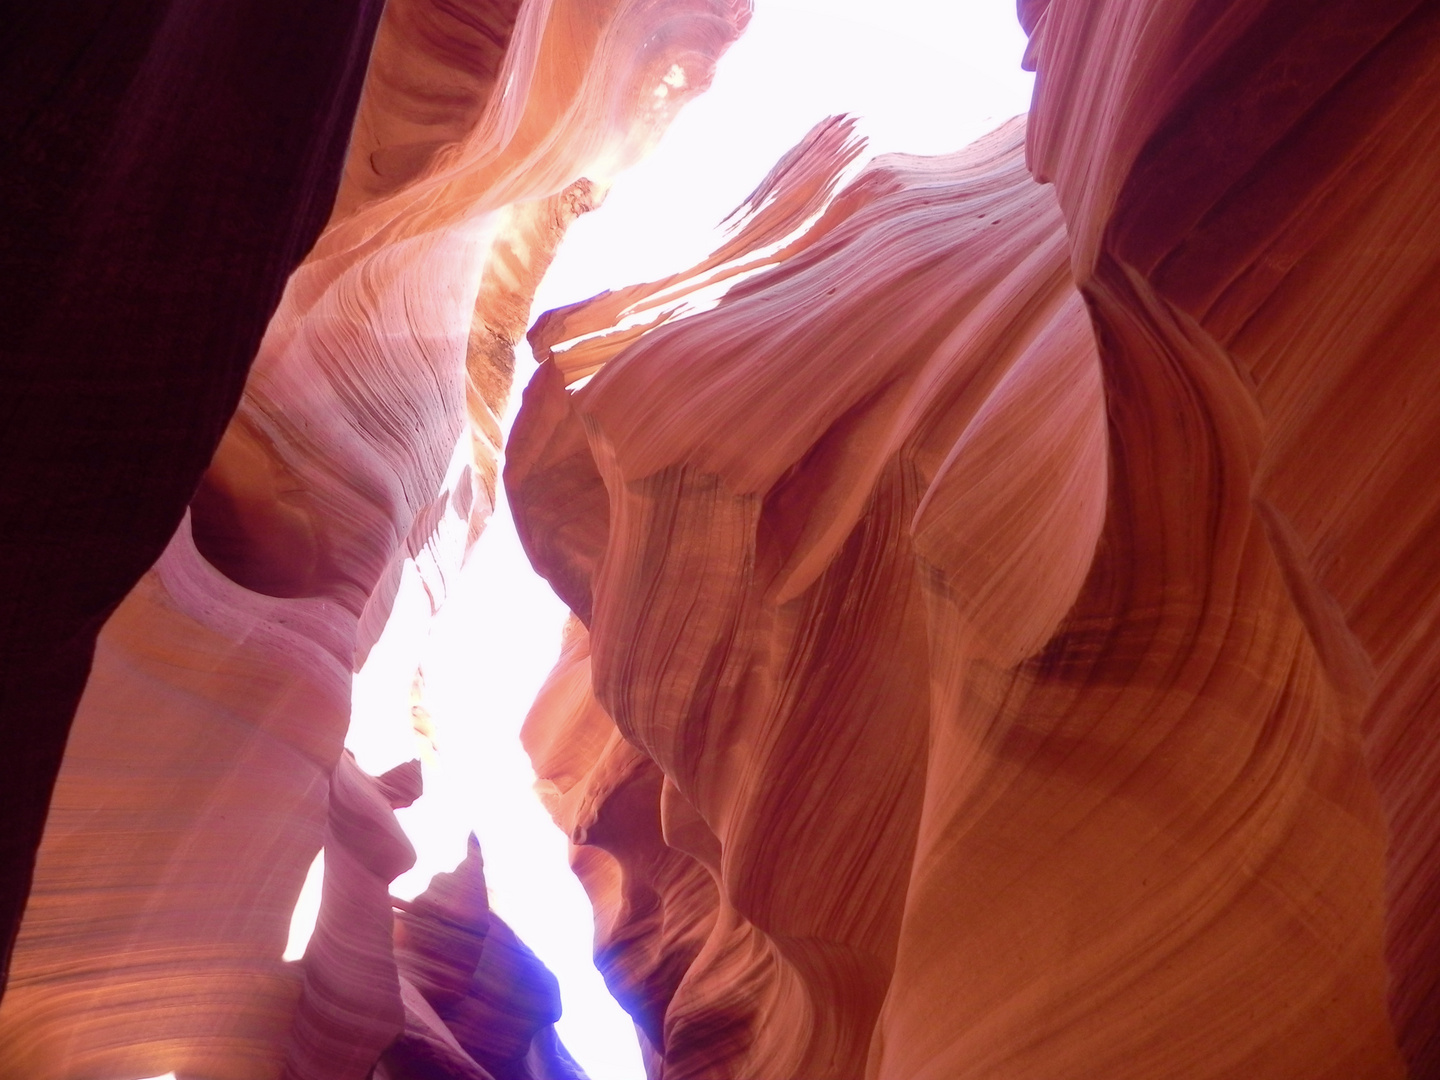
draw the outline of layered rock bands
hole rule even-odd
[[[197,380],[237,349],[255,357],[236,413],[233,394],[207,442],[172,461],[137,457],[123,438],[96,450],[90,432],[60,457],[91,456],[100,478],[69,477],[100,504],[115,469],[156,469],[181,496],[170,517],[147,521],[171,536],[133,569],[153,562],[103,627],[59,772],[0,1014],[0,1076],[22,1080],[121,1080],[170,1072],[196,1080],[464,1077],[522,1080],[579,1075],[549,1028],[559,1012],[554,981],[486,908],[477,852],[449,883],[393,915],[388,883],[415,860],[390,808],[414,797],[419,774],[373,780],[342,755],[352,676],[385,623],[404,559],[415,559],[434,605],[493,507],[501,414],[532,292],[568,222],[595,203],[594,185],[642,154],[688,97],[708,85],[716,59],[743,28],[749,7],[726,0],[565,0],[446,2],[392,0],[374,37],[342,38],[368,69],[363,95],[326,113],[270,84],[246,109],[275,109],[282,132],[352,135],[339,183],[328,225],[278,297],[289,263],[267,247],[278,303],[262,339],[226,341],[223,355],[194,349],[167,357]],[[139,75],[157,125],[189,100],[171,93],[195,78],[223,103],[254,87],[224,81],[251,62],[260,81],[281,77],[255,39],[277,35],[292,62],[334,95],[333,26],[273,28],[259,16],[288,4],[153,4],[162,42],[192,31],[224,54],[184,52]],[[141,141],[127,145],[142,170],[168,170],[169,182],[126,227],[187,256],[170,273],[194,290],[208,273],[234,284],[229,250],[212,252],[204,214],[192,220],[167,192],[214,185],[234,198],[197,198],[228,238],[237,190],[254,180],[287,213],[288,181],[246,156],[263,133],[219,124],[205,139],[242,137],[230,175],[217,178]],[[292,909],[307,868],[323,843],[327,859],[319,921],[301,962],[281,960]],[[224,306],[185,292],[166,296],[213,339],[235,332]],[[171,309],[137,304],[114,329],[124,348],[166,350],[170,337],[125,338],[132,321],[164,327]],[[156,412],[173,408],[191,430],[196,402],[160,396],[122,429],[146,440]],[[49,716],[7,716],[7,724],[65,746],[65,727]],[[117,369],[138,383],[112,401],[118,411],[151,391],[144,368]],[[98,251],[117,280],[147,272]],[[104,545],[99,510],[77,532]],[[61,11],[42,30],[58,40],[71,32]],[[104,401],[105,380],[82,389]],[[293,137],[274,152],[298,155]],[[31,794],[49,784],[26,776]]]
[[[529,334],[540,365],[508,447],[505,479],[529,556],[573,611],[560,661],[529,716],[523,738],[596,912],[597,963],[638,1027],[651,1080],[1422,1080],[1440,1077],[1440,633],[1440,3],[1417,0],[1020,0],[1037,86],[1033,112],[947,158],[882,157],[863,167],[849,120],[825,119],[755,189],[718,252],[693,269],[545,314]],[[387,893],[414,856],[392,813],[420,793],[414,764],[371,778],[342,752],[352,675],[383,627],[405,559],[414,559],[435,606],[494,504],[502,410],[531,296],[565,227],[700,88],[749,15],[741,0],[391,0],[375,32],[375,5],[139,4],[123,35],[114,4],[59,24],[29,15],[4,114],[19,148],[0,194],[20,312],[5,445],[34,534],[6,523],[5,781],[9,926],[35,873],[0,1015],[0,1078],[114,1080],[173,1071],[184,1080],[543,1080],[581,1075],[555,1037],[555,983],[487,905],[479,849],[408,904]],[[320,846],[326,854],[321,914],[302,962],[280,960],[291,905]]]
[[[510,444],[506,480],[530,558],[576,613],[561,660],[527,722],[525,741],[597,912],[597,963],[644,1033],[652,1077],[903,1080],[1440,1077],[1440,755],[1432,724],[1440,656],[1440,328],[1440,8],[1432,4],[1054,0],[1020,5],[1038,78],[1034,111],[950,158],[881,157],[832,194],[853,151],[843,119],[824,122],[760,186],[726,248],[694,270],[545,315],[530,335],[541,358]],[[685,297],[729,281],[719,304],[685,306]]]

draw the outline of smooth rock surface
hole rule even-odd
[[[509,446],[506,480],[530,558],[582,620],[527,722],[526,743],[598,912],[597,961],[649,1040],[653,1077],[959,1078],[1399,1077],[1434,1075],[1434,907],[1433,744],[1423,721],[1431,608],[1440,598],[1428,528],[1437,491],[1429,390],[1437,156],[1429,147],[1434,12],[1334,4],[1295,20],[1278,4],[1057,0],[1022,6],[1039,75],[1036,112],[948,159],[881,158],[840,191],[814,225],[766,252],[735,241],[693,271],[546,314],[531,333],[541,365]],[[777,167],[748,213],[803,217],[850,156],[832,119]],[[717,306],[685,305],[687,298],[726,276],[735,282]]]
[[[1440,303],[1440,146],[1435,135],[1440,96],[1440,10],[1433,4],[1328,2],[1299,9],[1279,2],[1229,3],[1218,14],[1204,4],[1055,0],[1034,6],[1032,52],[1039,76],[1030,153],[1037,175],[1053,180],[1074,240],[1076,274],[1091,300],[1101,338],[1116,340],[1116,366],[1150,366],[1159,353],[1188,368],[1223,359],[1238,380],[1225,397],[1260,416],[1248,496],[1343,713],[1363,734],[1366,763],[1387,823],[1385,948],[1392,1020],[1413,1077],[1440,1077],[1440,747],[1434,727],[1440,534],[1440,342],[1433,315]]]
[[[57,784],[0,1019],[0,1076],[39,1080],[149,1076],[172,1071],[209,1080],[367,1078],[381,1053],[424,1013],[397,973],[388,882],[413,859],[389,809],[394,792],[362,776],[342,755],[352,676],[385,623],[403,560],[414,559],[435,607],[493,506],[499,423],[530,296],[568,222],[593,204],[594,185],[646,150],[687,97],[708,85],[716,58],[742,29],[749,7],[720,0],[398,3],[387,6],[336,208],[325,233],[289,282],[257,354],[243,398],[178,532],[105,626]],[[567,1062],[549,1027],[557,1011],[553,981],[519,943],[492,929],[459,1045],[487,1048],[502,1079],[524,1077],[525,1062]],[[320,921],[302,962],[281,960],[291,909],[320,844],[328,853]],[[523,991],[511,1014],[493,1001]]]
[[[1020,0],[1038,85],[1033,113],[944,158],[884,157],[863,168],[849,119],[826,118],[755,188],[716,254],[692,269],[546,313],[529,333],[540,360],[506,452],[505,480],[527,554],[576,615],[522,737],[596,913],[596,962],[635,1022],[652,1080],[1426,1080],[1440,1076],[1440,747],[1433,730],[1440,606],[1440,6],[1421,0]],[[393,0],[355,103],[375,8],[293,8],[229,0],[216,6],[85,8],[67,29],[32,11],[13,37],[0,128],[22,133],[0,190],[16,375],[7,377],[5,568],[4,901],[18,912],[54,770],[60,768],[0,1018],[0,1078],[121,1080],[173,1071],[184,1080],[573,1080],[582,1074],[555,1037],[556,982],[489,907],[478,848],[411,903],[387,895],[414,855],[392,812],[421,795],[416,765],[369,777],[342,751],[352,677],[382,630],[407,558],[437,607],[495,503],[502,414],[531,295],[566,227],[658,134],[747,21],[742,0]],[[280,959],[291,906],[321,845],[327,854],[321,911],[303,961]],[[68,738],[95,630],[108,615]],[[329,226],[279,294],[331,205]]]

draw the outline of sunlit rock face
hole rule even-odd
[[[594,204],[594,185],[646,150],[685,99],[708,85],[715,60],[742,29],[749,7],[717,0],[432,3],[398,0],[385,9],[333,218],[289,283],[260,345],[242,401],[178,531],[102,632],[52,802],[0,1019],[0,1076],[30,1080],[150,1076],[170,1071],[211,1080],[367,1078],[383,1054],[391,1080],[433,1074],[414,1046],[429,1041],[454,1054],[455,1075],[531,1080],[574,1072],[549,1026],[558,1012],[553,981],[500,922],[479,917],[469,928],[477,962],[458,1003],[414,975],[413,926],[395,946],[388,883],[414,861],[390,808],[415,797],[414,776],[367,777],[342,753],[352,674],[383,627],[405,558],[414,559],[435,606],[493,505],[501,412],[531,294],[568,222]],[[320,918],[303,961],[281,960],[293,902],[322,841],[327,853]],[[405,920],[432,918],[420,900]]]
[[[729,244],[696,270],[547,314],[531,333],[541,358],[507,451],[506,481],[527,552],[579,617],[524,734],[545,795],[597,910],[597,962],[645,1036],[651,1076],[855,1078],[1368,1078],[1440,1076],[1440,752],[1429,728],[1440,586],[1440,348],[1434,317],[1440,253],[1440,10],[1421,4],[1158,3],[1153,0],[1056,0],[1020,5],[1039,79],[1034,113],[948,159],[880,158],[830,199],[834,177],[851,155],[842,121],[822,124],[762,184]],[[683,302],[719,280],[732,286],[716,306]]]

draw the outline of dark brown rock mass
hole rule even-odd
[[[251,361],[288,276],[309,249],[331,210],[381,3],[377,0],[129,0],[86,3],[10,5],[0,50],[0,378],[0,748],[0,986],[8,965],[56,772],[101,624],[165,547],[236,405]]]

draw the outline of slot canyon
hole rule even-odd
[[[0,1080],[587,1080],[560,1035],[557,979],[491,904],[480,842],[410,899],[391,893],[417,854],[396,813],[426,800],[428,759],[371,773],[346,746],[353,686],[409,579],[437,613],[504,496],[529,562],[570,614],[519,735],[537,790],[594,913],[594,964],[630,1021],[650,1080],[1440,1080],[1440,0],[1018,0],[1031,108],[945,154],[869,153],[854,116],[817,114],[692,265],[540,312],[533,301],[565,238],[655,147],[752,23],[751,0],[79,0],[13,11],[0,46],[0,306],[0,815]],[[297,899],[321,851],[318,912],[302,956],[284,956]]]

